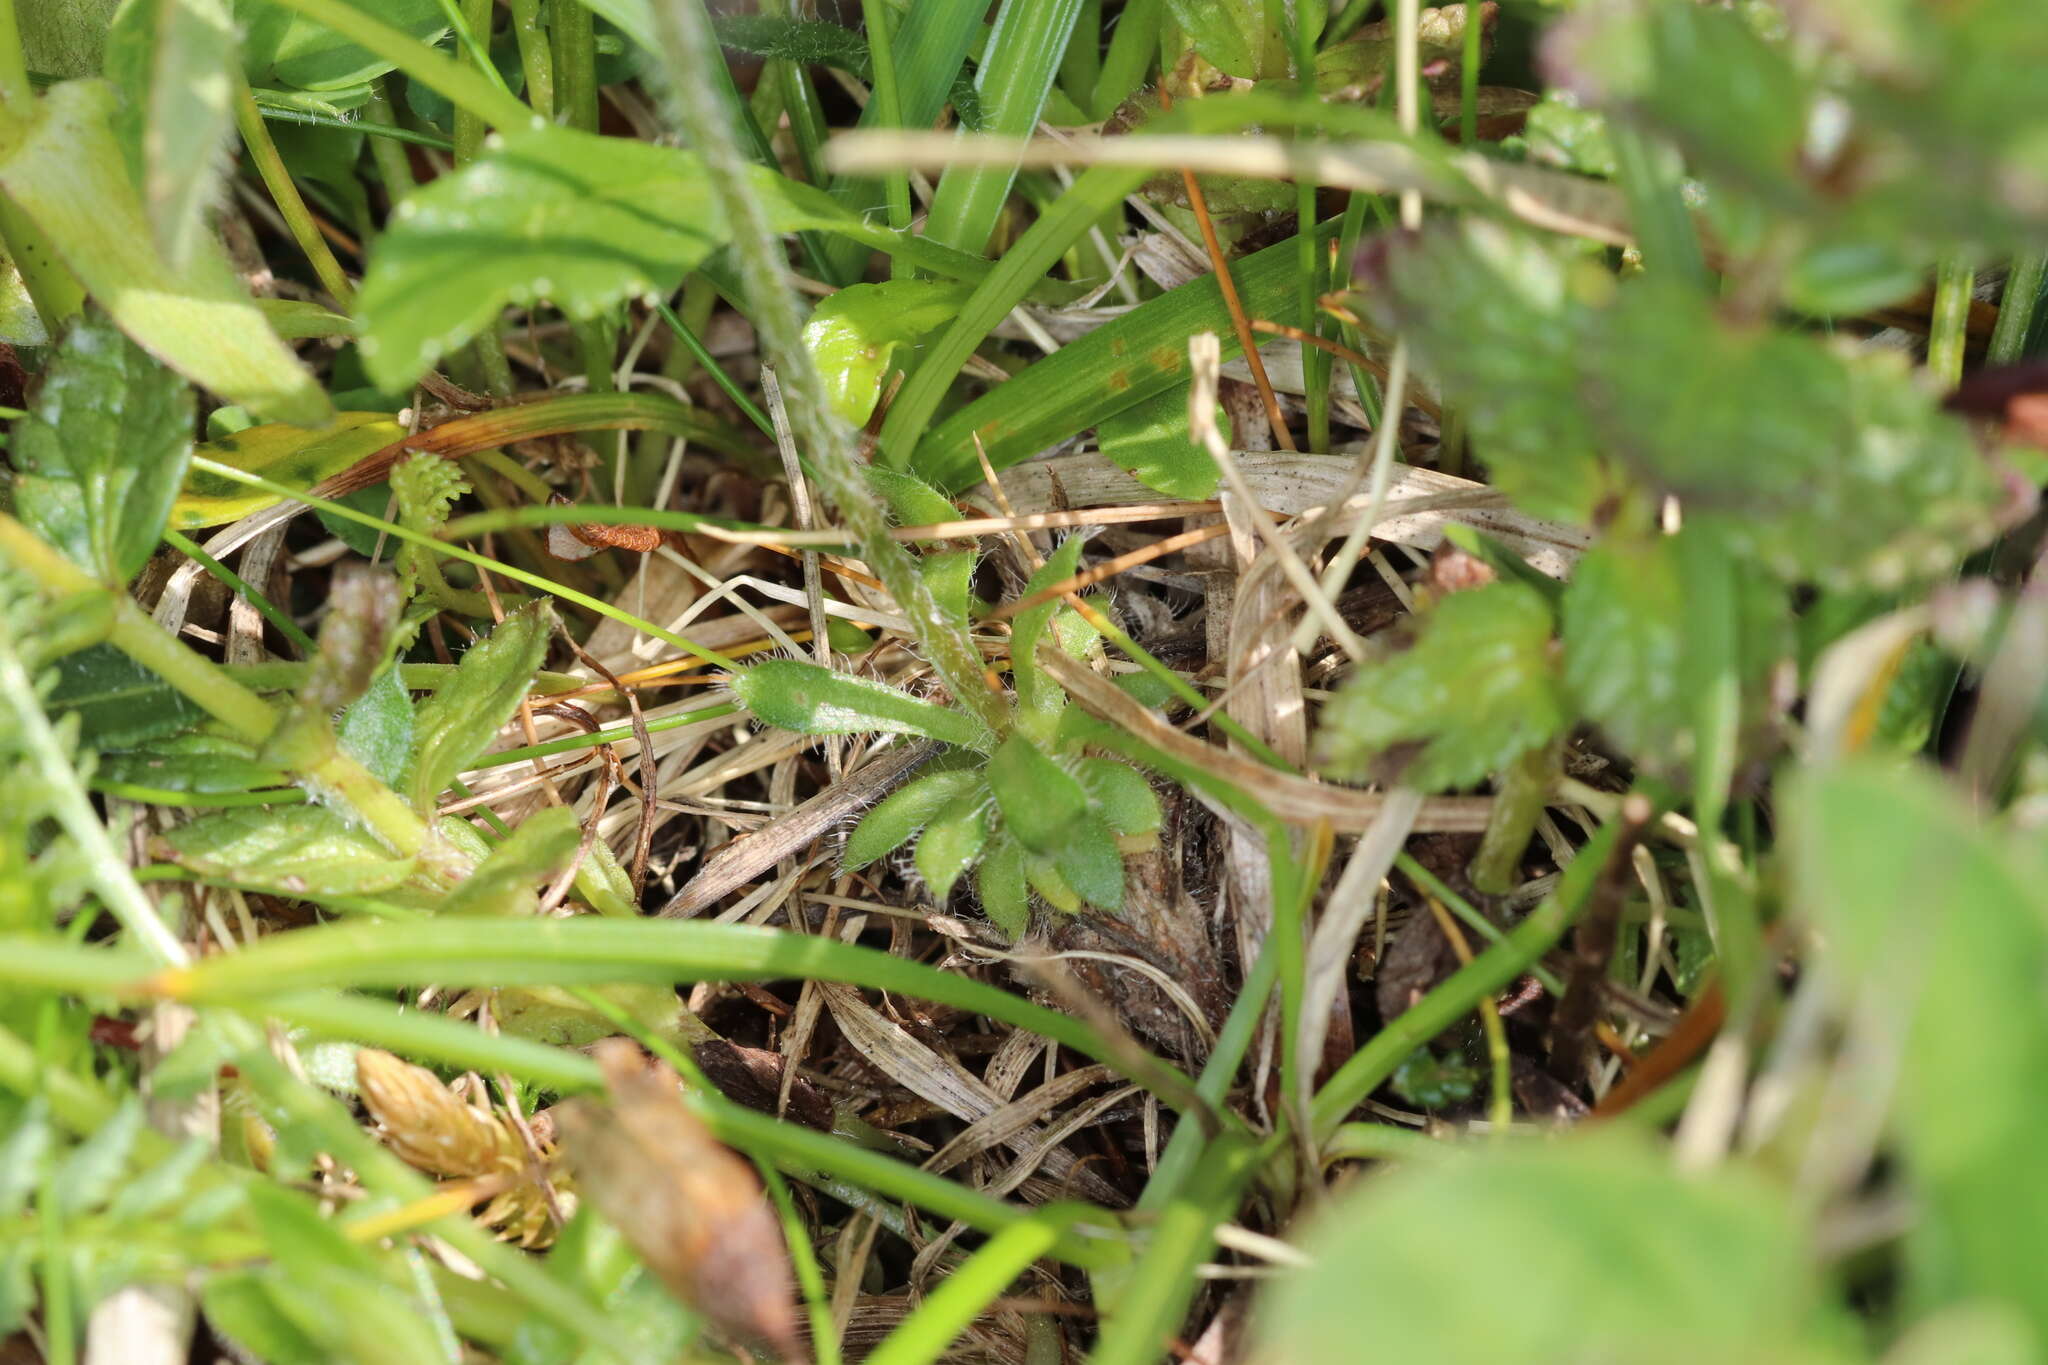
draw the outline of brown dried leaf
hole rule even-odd
[[[750,1166],[717,1142],[682,1102],[678,1076],[668,1066],[648,1060],[632,1042],[615,1038],[598,1043],[592,1051],[603,1071],[611,1101],[608,1109],[582,1100],[558,1111],[564,1146],[586,1194],[627,1239],[670,1292],[728,1336],[773,1348],[784,1360],[802,1360],[791,1272],[778,1223]]]

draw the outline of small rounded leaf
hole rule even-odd
[[[1007,835],[998,833],[990,844],[977,873],[977,889],[985,915],[1007,934],[1013,942],[1022,936],[1029,924],[1028,892],[1025,876],[1025,855],[1021,846]]]
[[[985,792],[973,792],[956,801],[931,822],[920,839],[915,856],[916,868],[929,886],[935,901],[943,904],[959,877],[980,854],[987,840],[989,830],[988,811]]]
[[[1124,864],[1122,855],[1108,826],[1097,819],[1090,818],[1075,822],[1067,838],[1052,857],[1062,878],[1085,902],[1114,913],[1121,908],[1124,888]]]
[[[1162,816],[1158,799],[1144,775],[1128,764],[1101,758],[1086,758],[1081,761],[1077,774],[1096,810],[1114,833],[1120,836],[1154,834],[1162,825]]]
[[[848,870],[857,870],[894,851],[912,837],[943,810],[979,783],[979,773],[955,770],[920,775],[871,809],[861,820],[848,839],[841,863]]]

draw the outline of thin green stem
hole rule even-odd
[[[747,395],[718,362],[701,340],[665,300],[656,298],[653,305],[658,314],[719,387],[762,433],[773,439],[775,433],[770,419]]]
[[[1998,317],[1987,351],[1986,364],[1995,366],[2013,364],[2022,357],[2042,297],[2044,280],[2048,280],[2048,250],[2019,257],[2013,261],[2003,290]]]
[[[893,25],[886,0],[863,0],[862,8],[872,65],[871,124],[877,128],[900,128],[903,118],[893,41]],[[889,222],[892,228],[902,230],[909,227],[913,215],[911,195],[907,169],[885,173],[883,180]],[[892,274],[902,275],[892,257]]]
[[[1439,900],[1465,925],[1490,943],[1500,943],[1505,937],[1505,933],[1447,884],[1409,854],[1404,852],[1396,856],[1395,866],[1416,885]],[[1554,998],[1562,998],[1564,986],[1558,977],[1539,963],[1532,964],[1529,970]]]
[[[1557,748],[1547,743],[1526,751],[1503,770],[1494,805],[1482,841],[1468,872],[1473,886],[1484,895],[1504,896],[1520,882],[1521,861],[1547,801],[1556,771]]]
[[[550,34],[556,78],[557,115],[571,128],[594,133],[598,128],[598,88],[595,71],[595,40],[592,14],[580,0],[553,0],[550,6]]]
[[[384,78],[372,83],[360,124],[351,124],[366,131],[381,130],[381,135],[371,137],[370,148],[389,203],[395,207],[416,185],[408,154],[392,139],[394,135],[404,134],[400,140],[411,141],[420,136],[398,127],[395,112],[387,93]],[[432,140],[440,150],[452,152],[452,142],[437,137]]]
[[[477,771],[612,743],[632,742],[636,737],[633,725],[621,725],[595,732],[499,751],[483,756],[469,771]],[[644,728],[649,734],[659,733],[740,714],[738,705],[725,703],[667,717],[645,721]]]
[[[1943,389],[1953,388],[1961,377],[1967,345],[1967,325],[1975,278],[1975,270],[1955,257],[1942,259],[1938,266],[1927,354],[1927,369]]]
[[[378,151],[378,144],[406,143],[451,152],[454,144],[447,138],[400,127],[381,120],[374,98],[365,104],[362,119],[347,119],[263,102],[259,93],[258,108],[267,122],[277,122],[363,135],[371,140],[372,152],[383,174],[386,163]],[[387,100],[381,108],[388,112]],[[410,184],[409,178],[397,183]]]
[[[492,16],[492,0],[441,0],[441,5],[458,40],[468,66],[502,89],[503,83],[489,57],[477,39],[474,28],[480,25],[487,30]],[[458,166],[474,161],[481,151],[488,124],[483,117],[457,105],[453,115],[454,158]]]
[[[541,21],[541,0],[507,0],[520,55],[528,102],[540,117],[552,121],[554,114],[554,70],[551,44]]]
[[[34,107],[35,94],[23,54],[16,11],[15,0],[0,0],[0,103],[8,113],[21,118],[28,117]]]
[[[1031,1265],[1054,1250],[1064,1229],[1100,1219],[1100,1211],[1089,1205],[1054,1205],[1041,1206],[1028,1218],[1000,1231],[962,1265],[947,1273],[941,1282],[893,1332],[865,1357],[866,1365],[923,1365],[943,1358],[966,1328]]]
[[[938,601],[911,556],[890,538],[886,513],[870,489],[849,431],[832,413],[821,376],[801,337],[803,320],[793,295],[785,253],[763,210],[736,145],[716,89],[724,61],[700,6],[688,2],[661,6],[656,11],[663,53],[670,67],[680,121],[704,161],[708,179],[725,212],[755,326],[789,396],[789,417],[821,491],[853,534],[865,560],[912,623],[935,668],[954,696],[994,734],[1008,731],[1008,707],[985,680],[982,663],[962,620]]]
[[[234,75],[236,125],[250,157],[294,239],[327,292],[344,312],[351,310],[354,290],[317,226],[275,146],[246,79],[237,71]]]

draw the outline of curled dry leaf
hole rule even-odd
[[[728,1336],[771,1347],[786,1361],[807,1358],[798,1338],[792,1277],[778,1222],[750,1166],[716,1141],[683,1103],[677,1074],[624,1039],[609,1039],[592,1049],[604,1073],[611,1103],[608,1109],[582,1100],[559,1111],[565,1149],[584,1189],[672,1293]]]

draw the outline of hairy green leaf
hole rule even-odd
[[[989,836],[989,804],[986,790],[974,790],[955,800],[935,816],[919,838],[914,860],[919,874],[928,884],[935,902],[943,905],[957,880],[979,856]]]
[[[417,810],[429,811],[440,795],[486,746],[518,707],[544,657],[553,625],[552,614],[544,603],[536,602],[505,618],[488,637],[464,654],[455,673],[416,710],[417,745],[412,773],[404,792]]]
[[[803,340],[826,382],[827,396],[835,413],[851,427],[865,425],[878,402],[897,347],[915,342],[952,319],[968,291],[968,286],[947,282],[906,279],[853,285],[819,301],[803,331]]]
[[[956,770],[921,773],[868,811],[848,837],[841,864],[849,870],[858,870],[901,847],[947,807],[986,784],[980,772]]]
[[[388,786],[400,781],[413,754],[414,718],[410,695],[403,684],[396,665],[381,671],[361,696],[346,706],[336,724],[336,733],[342,749]]]
[[[234,809],[207,814],[160,836],[166,855],[181,866],[199,873],[310,896],[326,894],[375,894],[399,888],[415,870],[411,859],[396,859],[370,834],[325,806],[298,805],[285,807]]]
[[[1157,832],[1163,823],[1158,797],[1143,774],[1130,765],[1116,760],[1090,757],[1079,760],[1077,774],[1091,801],[1110,830],[1120,836],[1140,836]]]
[[[977,871],[976,889],[984,914],[1014,941],[1021,937],[1029,927],[1028,892],[1025,875],[1025,853],[1020,844],[1007,834],[999,831],[990,842]]]
[[[1083,900],[1106,911],[1115,912],[1122,907],[1125,872],[1122,854],[1110,829],[1099,817],[1090,814],[1075,821],[1051,856],[1063,880]]]
[[[1362,665],[1325,709],[1318,750],[1333,773],[1354,777],[1392,769],[1404,784],[1430,790],[1473,785],[1528,750],[1549,741],[1568,721],[1552,655],[1552,612],[1535,591],[1518,583],[1500,583],[1448,596],[1423,618],[1415,646],[1390,658]]]
[[[1265,1296],[1255,1320],[1261,1358],[1313,1365],[1352,1361],[1367,1336],[1392,1360],[1479,1360],[1510,1356],[1539,1365],[1588,1360],[1664,1359],[1700,1362],[1737,1357],[1814,1365],[1843,1358],[1831,1351],[1819,1286],[1786,1194],[1735,1168],[1686,1177],[1634,1136],[1606,1135],[1503,1147],[1462,1159],[1423,1162],[1362,1182],[1332,1204],[1303,1235],[1313,1267],[1287,1273]],[[1478,1282],[1491,1287],[1485,1296],[1460,1296],[1453,1286]]]
[[[582,835],[574,810],[565,805],[540,810],[528,818],[481,863],[479,867],[447,896],[439,913],[508,916],[529,915],[535,912],[537,900],[536,884],[559,873],[574,854]]]
[[[1006,827],[1028,851],[1054,855],[1087,813],[1087,795],[1080,783],[1037,745],[1021,734],[1013,734],[994,750],[988,765],[988,780]]]
[[[1035,654],[1056,612],[1065,608],[1056,597],[1018,613],[1011,627],[1012,680],[1017,694],[1019,722],[1041,743],[1050,743],[1057,720],[1067,701],[1063,690],[1046,676]],[[1074,575],[1085,538],[1075,534],[1065,539],[1032,575],[1022,592],[1024,601]]]
[[[976,720],[965,712],[943,707],[875,681],[852,677],[818,665],[796,660],[771,660],[732,676],[732,691],[755,717],[766,723],[807,734],[872,733],[911,733],[969,748],[985,748],[989,738]]]
[[[332,408],[319,384],[275,333],[237,279],[223,249],[209,240],[195,246],[190,261],[175,267],[161,256],[144,202],[128,178],[127,164],[112,127],[117,94],[105,81],[81,80],[55,85],[44,95],[21,137],[0,155],[0,191],[39,228],[72,273],[130,337],[192,382],[268,418],[316,426],[332,417]]]
[[[158,543],[192,451],[195,408],[189,387],[126,337],[96,308],[74,321],[46,372],[31,413],[15,426],[11,444],[19,471],[15,487],[16,510],[23,521],[108,586],[124,586],[147,560]]]

